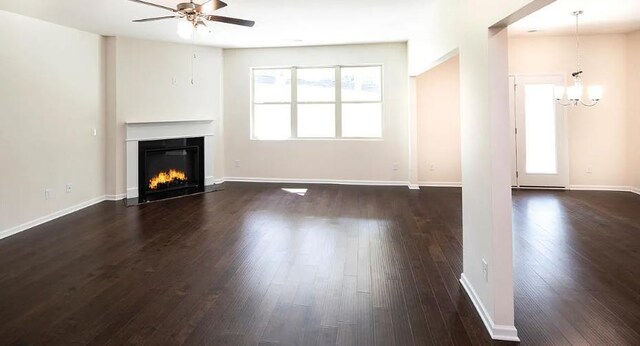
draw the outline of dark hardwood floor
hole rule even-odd
[[[461,197],[459,189],[436,188],[413,191],[400,187],[309,186],[305,196],[281,190],[285,185],[228,183],[223,191],[127,208],[121,203],[105,202],[0,241],[0,344],[147,344],[152,345],[175,344],[402,345],[487,344],[491,342],[478,315],[458,282],[462,268]],[[514,193],[514,247],[516,322],[523,344],[640,344],[640,196],[628,193],[519,191]]]

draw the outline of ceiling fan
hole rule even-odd
[[[178,23],[178,35],[185,39],[191,39],[194,29],[203,30],[207,29],[205,21],[219,22],[249,27],[253,27],[255,23],[254,21],[229,17],[213,15],[211,13],[228,5],[220,0],[208,0],[201,4],[197,4],[190,0],[190,2],[178,3],[175,9],[173,8],[141,0],[128,0],[133,2],[164,9],[173,12],[173,15],[132,20],[137,23],[154,21],[168,19],[181,19]]]

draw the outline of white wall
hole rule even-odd
[[[0,136],[2,177],[0,181],[0,239],[4,231],[22,224],[88,201],[100,198],[105,194],[105,129],[104,106],[105,97],[103,64],[104,54],[101,36],[6,12],[0,10]],[[52,188],[53,194],[49,201],[44,198],[46,188]],[[66,193],[64,187],[68,182],[73,184],[72,193]],[[92,129],[97,129],[97,136],[92,136]]]
[[[223,158],[224,153],[222,137],[222,84],[223,62],[221,49],[206,47],[140,40],[121,37],[109,37],[107,44],[107,89],[109,97],[107,107],[107,127],[115,134],[108,137],[107,170],[110,177],[107,181],[107,194],[120,197],[126,193],[125,140],[126,121],[149,121],[205,119],[215,119],[213,132],[217,134],[212,148],[205,148],[213,165],[214,178],[219,179],[224,175]],[[192,57],[195,53],[193,64],[194,84],[191,84],[192,72]]]
[[[627,59],[626,63],[627,69],[627,106],[628,122],[627,126],[628,150],[628,156],[630,179],[631,186],[635,188],[636,192],[640,193],[640,105],[639,101],[640,91],[640,30],[627,35]]]
[[[461,149],[460,126],[460,106],[459,57],[455,56],[417,77],[417,105],[418,173],[418,180],[422,185],[457,184],[461,183]]]
[[[623,34],[616,35],[590,35],[581,37],[581,67],[584,71],[583,78],[584,85],[597,84],[603,85],[605,92],[602,100],[596,107],[567,107],[570,172],[570,185],[595,186],[630,186],[627,149],[627,78],[627,37]],[[558,37],[535,37],[531,38],[513,37],[509,39],[509,53],[510,75],[561,74],[571,83],[571,73],[576,70],[575,36],[560,36]],[[587,173],[587,167],[592,167],[592,173]]]
[[[511,214],[509,128],[508,97],[507,38],[504,32],[494,31],[489,33],[489,27],[504,27],[549,3],[554,0],[434,0],[424,21],[424,30],[410,41],[410,75],[418,75],[458,48],[460,53],[460,81],[463,201],[463,254],[464,270],[462,281],[477,307],[490,333],[496,338],[513,340],[517,339],[514,323]],[[483,259],[488,263],[488,280],[483,273]]]
[[[225,129],[225,172],[228,177],[239,178],[303,179],[395,182],[406,183],[408,176],[408,83],[406,47],[404,43],[387,44],[265,49],[232,49],[224,51]],[[259,141],[250,139],[250,69],[254,67],[277,66],[314,66],[363,64],[366,63],[382,63],[384,67],[384,140],[311,140]],[[398,163],[398,171],[393,170],[394,163]],[[235,161],[240,160],[240,166],[236,167]]]

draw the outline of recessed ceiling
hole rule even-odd
[[[326,0],[322,1],[284,0],[225,0],[228,6],[215,12],[216,15],[242,18],[256,21],[256,26],[249,28],[220,23],[210,23],[212,33],[195,37],[196,43],[222,47],[272,47],[407,41],[417,26],[420,16],[430,1],[418,0],[407,0],[400,2],[385,0]],[[134,24],[130,20],[156,16],[171,15],[168,11],[123,0],[0,0],[0,9],[107,36],[123,36],[164,41],[185,42],[176,35],[177,19]],[[145,0],[174,8],[181,0]]]
[[[625,33],[640,29],[640,0],[558,0],[538,11],[509,26],[509,33],[516,36],[535,35],[566,35],[575,33],[575,18],[571,13],[581,9],[585,13],[580,16],[580,32],[586,34]]]

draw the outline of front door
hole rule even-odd
[[[567,142],[565,120],[565,109],[554,100],[554,85],[564,85],[564,78],[560,74],[551,76],[516,76],[511,80],[515,85],[512,94],[514,98],[511,103],[513,113],[515,149],[515,180],[512,184],[519,187],[568,187]]]

